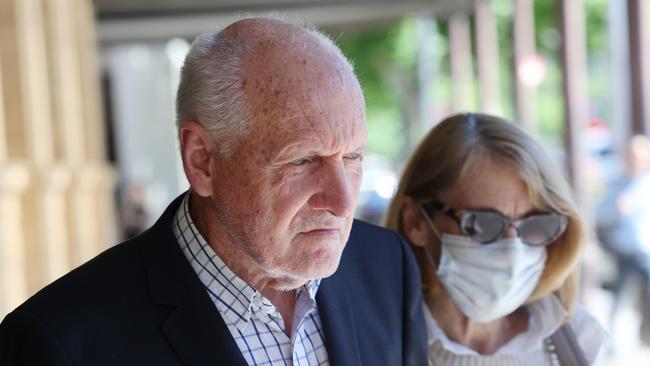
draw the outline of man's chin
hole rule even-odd
[[[281,280],[279,278],[276,288],[280,290],[294,290],[301,287],[312,280],[326,278],[334,274],[338,267],[340,257],[335,260],[328,261],[324,263],[319,261],[311,262],[308,268],[295,269],[285,274]]]
[[[340,260],[340,255],[334,255],[326,258],[319,258],[315,259],[310,263],[310,267],[305,269],[303,273],[305,277],[310,279],[315,279],[326,278],[334,274],[338,268]]]

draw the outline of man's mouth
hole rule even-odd
[[[329,236],[338,235],[340,228],[338,227],[327,227],[323,228],[318,228],[306,231],[301,234],[303,234],[313,236]]]

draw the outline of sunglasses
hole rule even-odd
[[[463,234],[474,240],[483,244],[488,244],[502,238],[507,229],[511,226],[515,228],[518,236],[524,244],[532,246],[545,246],[553,242],[563,234],[568,224],[568,218],[564,215],[550,212],[530,215],[513,221],[495,210],[460,210],[452,208],[436,199],[423,203],[422,206],[428,214],[434,210],[440,211],[457,222]]]

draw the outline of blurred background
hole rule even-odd
[[[267,14],[273,10],[315,24],[331,35],[353,62],[367,98],[369,149],[357,216],[379,223],[406,158],[422,137],[436,122],[454,112],[484,111],[514,120],[536,135],[565,171],[575,190],[576,199],[595,229],[584,260],[582,303],[598,317],[612,335],[608,364],[650,364],[650,172],[650,46],[650,2],[643,0],[71,0],[0,0],[0,318],[43,286],[112,245],[140,232],[154,221],[171,200],[188,187],[178,156],[174,116],[174,102],[179,70],[192,39],[201,32],[225,26],[247,12]]]

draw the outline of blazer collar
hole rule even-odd
[[[170,315],[162,325],[161,331],[184,365],[247,365],[236,343],[200,281],[185,258],[173,234],[171,226],[174,215],[182,200],[182,195],[172,202],[157,222],[138,239],[143,242],[142,255],[145,266],[151,302],[155,304],[172,308]]]

